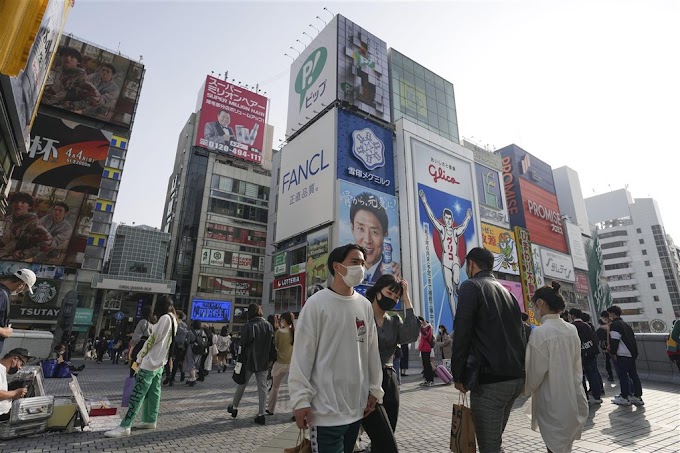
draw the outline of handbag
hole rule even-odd
[[[136,379],[133,375],[133,377],[129,377],[125,380],[123,392],[122,396],[121,407],[127,407],[136,381]]]
[[[471,410],[467,405],[467,394],[460,393],[459,402],[453,405],[452,416],[450,444],[450,450],[455,453],[476,453],[476,445],[475,428]]]
[[[235,383],[239,385],[242,385],[246,383],[245,375],[246,375],[247,354],[245,350],[239,345],[238,353],[232,377]]]
[[[296,446],[289,448],[284,448],[284,453],[312,453],[311,442],[306,438],[305,434],[305,430],[301,429],[299,432],[298,437],[296,442]]]

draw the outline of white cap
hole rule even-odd
[[[30,294],[33,294],[33,289],[32,289],[36,282],[36,275],[32,270],[24,268],[19,270],[14,273],[14,277],[15,276],[27,284]]]

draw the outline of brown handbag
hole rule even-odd
[[[311,444],[310,440],[307,439],[305,435],[305,430],[300,429],[297,441],[295,447],[289,448],[284,449],[284,453],[312,453]]]

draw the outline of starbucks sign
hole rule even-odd
[[[50,280],[42,280],[38,279],[37,283],[33,286],[33,294],[27,293],[26,294],[27,299],[36,304],[49,304],[55,302],[59,291],[59,289],[56,283]]]

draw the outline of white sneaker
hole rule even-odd
[[[156,429],[157,425],[156,422],[151,423],[143,422],[140,421],[133,424],[133,428],[136,429]]]
[[[114,438],[130,436],[131,432],[130,428],[126,428],[119,426],[118,427],[112,430],[105,432],[103,436],[108,437]]]
[[[602,404],[602,399],[596,399],[591,395],[589,395],[588,402],[590,404]]]
[[[630,406],[631,402],[626,398],[622,397],[621,395],[617,395],[616,397],[611,400],[612,403],[623,406]]]
[[[638,406],[642,406],[644,405],[644,401],[642,399],[631,395],[631,396],[628,397],[629,402],[634,405]]]

